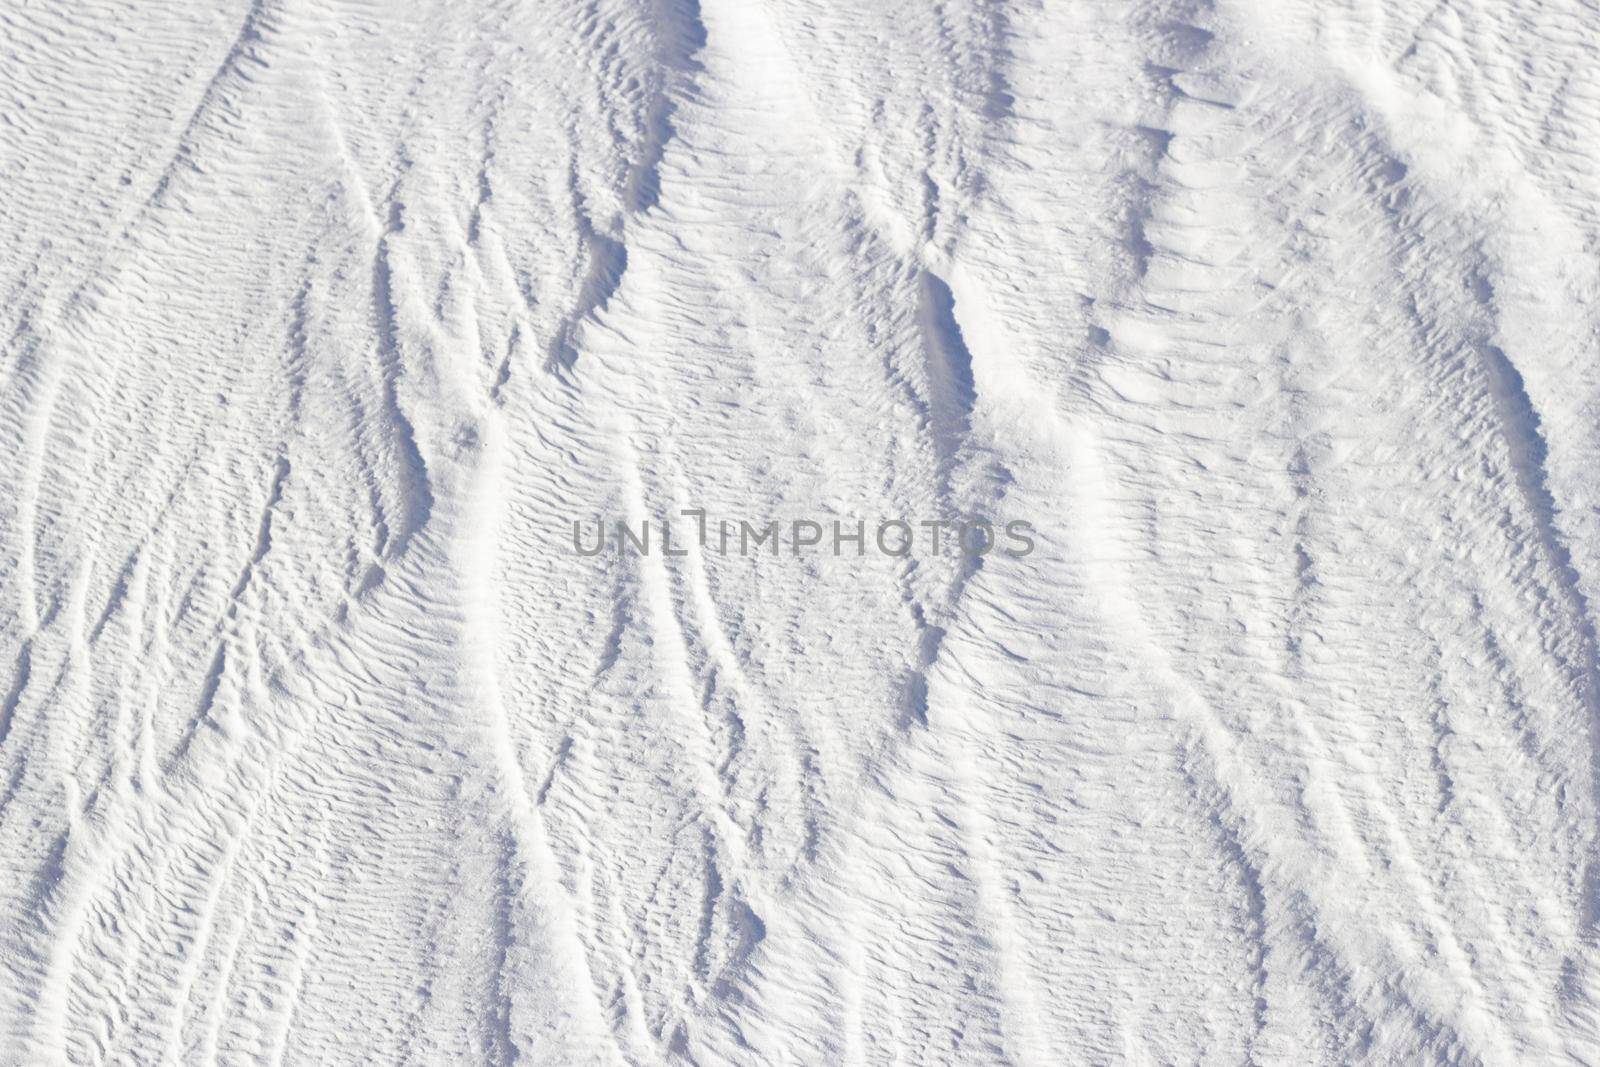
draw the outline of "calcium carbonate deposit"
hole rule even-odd
[[[55,1065],[1599,1064],[1600,1059],[1600,7],[1579,0],[0,0],[0,1065]]]

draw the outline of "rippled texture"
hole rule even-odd
[[[0,1062],[11,1064],[1592,1063],[1600,1046],[1596,779],[1600,570],[1600,12],[1580,2],[944,0],[443,0],[220,3],[11,1],[0,13]],[[1039,549],[1026,557],[888,556],[573,553],[572,521],[658,519],[688,508],[749,520],[997,517],[1032,521]]]

